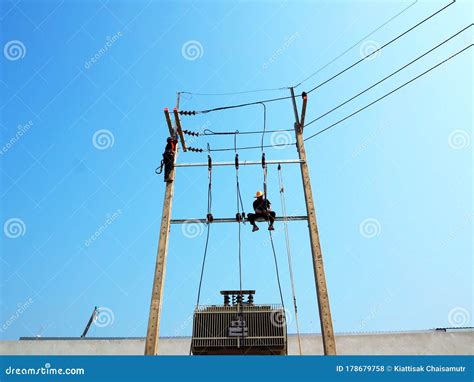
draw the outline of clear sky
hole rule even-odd
[[[90,336],[144,336],[146,332],[164,190],[163,177],[155,175],[167,134],[162,108],[176,106],[176,92],[217,93],[288,87],[319,71],[295,90],[298,94],[319,84],[446,5],[450,1],[253,1],[1,1],[1,217],[1,339],[15,339],[21,336],[79,336],[96,304],[103,311]],[[473,52],[471,48],[383,100],[306,143],[335,332],[398,331],[472,325],[473,305],[472,104]],[[308,122],[369,86],[472,23],[472,2],[459,0],[433,18],[309,95],[307,118]],[[205,226],[173,226],[171,230],[160,335],[189,336],[205,240]],[[200,302],[212,304],[221,303],[220,289],[238,289],[237,224],[213,225]],[[307,137],[369,103],[472,43],[472,27],[368,92],[305,128]],[[279,303],[273,259],[266,229],[252,234],[248,225],[242,227],[243,288],[256,289],[255,303]],[[291,222],[290,236],[301,332],[320,332],[308,233],[305,222]],[[203,218],[207,212],[207,170],[182,168],[176,176],[173,218]],[[263,129],[261,105],[181,118],[184,129],[196,131],[246,131]],[[197,110],[288,95],[288,89],[218,96],[182,94],[182,110]],[[235,172],[232,167],[214,169],[213,212],[215,217],[233,217],[236,212]],[[300,172],[296,164],[283,167],[288,212],[293,215],[305,214]],[[295,331],[284,237],[281,223],[276,223],[275,240],[285,304],[289,309],[289,332]],[[267,104],[267,129],[289,129],[295,120],[290,100]],[[241,187],[246,211],[250,211],[254,193],[263,186],[260,166],[241,168]],[[191,138],[192,147],[233,147],[231,136]],[[278,215],[281,211],[276,167],[269,167],[268,195]],[[297,158],[294,146],[265,149],[268,159]],[[179,162],[207,161],[206,153],[179,153]],[[238,146],[260,145],[261,135],[239,135]],[[288,141],[290,134],[264,135],[265,144]],[[260,160],[260,149],[239,152],[242,160]],[[213,152],[213,161],[233,161],[234,152]]]

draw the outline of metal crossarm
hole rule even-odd
[[[204,224],[208,222],[206,218],[202,219],[196,218],[198,219],[172,219],[170,224],[183,224],[202,223]],[[233,218],[214,218],[212,223],[236,223],[238,222],[235,217]],[[307,220],[307,216],[288,216],[285,218],[289,221],[302,221]],[[276,217],[274,221],[283,221],[286,219],[283,217]],[[262,218],[256,220],[257,222],[261,222],[266,221]]]
[[[299,159],[294,159],[290,160],[266,160],[266,164],[276,165],[281,164],[301,164],[303,161]],[[208,162],[202,163],[177,163],[174,167],[208,167]],[[263,163],[260,161],[239,161],[239,166],[254,165],[260,165]],[[213,162],[213,166],[235,166],[235,162]]]

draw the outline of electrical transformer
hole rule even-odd
[[[253,303],[254,290],[220,291],[224,298],[224,305],[213,305],[197,306],[194,312],[192,342],[191,348],[193,355],[287,355],[287,333],[285,311],[281,305],[267,304],[257,305]]]

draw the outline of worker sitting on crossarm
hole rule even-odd
[[[275,212],[271,210],[271,204],[269,200],[265,198],[263,192],[259,191],[255,195],[256,200],[253,203],[253,207],[256,214],[248,213],[248,220],[253,227],[252,232],[258,231],[259,229],[255,222],[258,218],[262,218],[270,222],[268,229],[270,230],[274,230],[273,224],[276,216]]]
[[[171,172],[173,169],[174,165],[175,151],[176,151],[177,139],[172,137],[168,137],[167,140],[167,144],[165,148],[165,150],[163,154],[163,160],[165,171],[164,178],[165,182],[172,182],[173,180],[170,176]]]

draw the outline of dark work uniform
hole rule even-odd
[[[174,165],[174,160],[176,143],[177,142],[173,141],[172,142],[168,142],[165,148],[165,152],[163,154],[163,158],[165,170],[164,177],[165,181],[168,180],[170,174],[172,170]]]
[[[262,197],[256,199],[253,203],[253,207],[255,211],[255,214],[249,213],[248,216],[248,221],[253,225],[255,225],[255,221],[259,218],[263,218],[269,221],[271,226],[274,223],[274,219],[276,215],[274,211],[268,211],[271,205],[270,201],[265,199]]]

